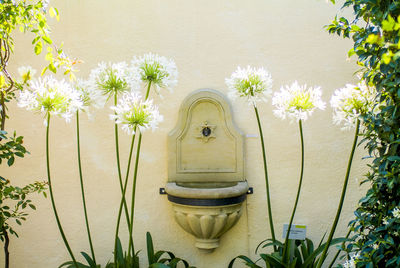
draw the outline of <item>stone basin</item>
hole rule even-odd
[[[237,182],[206,182],[208,183],[200,182],[198,183],[194,182],[182,183],[170,182],[166,184],[166,191],[168,195],[174,196],[182,198],[203,199],[219,199],[235,197],[241,196],[247,193],[249,187],[247,181],[241,181]]]
[[[172,204],[176,221],[185,231],[195,236],[196,238],[195,246],[203,252],[211,252],[219,246],[219,240],[222,235],[234,226],[239,219],[242,213],[243,202],[246,198],[247,192],[249,187],[246,181],[227,184],[212,183],[208,184],[203,183],[199,184],[178,184],[174,182],[167,183],[166,188],[168,199]]]

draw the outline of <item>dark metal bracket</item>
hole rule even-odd
[[[166,188],[159,188],[159,194],[162,195],[167,195],[167,193],[165,189]],[[248,192],[247,190],[247,194],[253,194],[254,192],[253,187],[249,187]]]

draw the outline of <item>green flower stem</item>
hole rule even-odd
[[[63,230],[57,211],[55,203],[54,198],[52,187],[50,172],[49,150],[49,133],[50,119],[50,115],[48,112],[47,119],[46,140],[46,152],[47,172],[48,182],[51,200],[53,211],[55,215],[56,221],[61,235],[64,243],[71,257],[75,267],[79,268],[75,258],[70,247]]]
[[[150,91],[151,85],[152,84],[151,81],[148,83],[148,85],[145,97],[145,101],[148,99]]]
[[[123,193],[123,187],[121,171],[120,163],[119,144],[118,125],[116,122],[114,127],[115,129],[115,135],[116,153],[117,162],[118,176],[120,185],[121,193]],[[123,197],[123,204],[125,212],[127,223],[128,227],[130,225],[129,218],[128,208],[126,202],[126,201]],[[116,107],[117,103],[117,95],[115,92],[114,97],[114,104]]]
[[[334,264],[339,255],[342,250],[340,249],[339,248],[333,259],[329,265],[328,268],[331,268]],[[353,226],[354,228],[354,222],[350,227],[348,231],[348,233],[347,233],[345,238],[347,239],[350,235],[352,231]],[[344,248],[345,244],[345,242],[342,243],[342,248]]]
[[[256,106],[254,104],[254,108],[258,124],[259,131],[260,135],[261,144],[263,157],[264,170],[265,174],[265,180],[266,188],[267,202],[268,210],[269,222],[273,243],[276,240],[275,235],[273,221],[270,196],[269,184],[267,168],[266,155],[264,142],[263,133],[260,121],[258,110]],[[274,247],[274,251],[278,250],[277,249],[275,245]]]
[[[133,251],[131,256],[134,256],[133,233],[134,212],[135,203],[135,199],[136,185],[137,177],[138,167],[140,152],[142,136],[142,133],[139,133],[139,135],[136,154],[134,172],[131,202],[131,212],[130,216],[131,216],[130,220],[129,233],[129,239],[128,252],[129,252]],[[145,97],[145,101],[148,99],[151,87],[151,81],[149,81]]]
[[[327,241],[319,262],[317,268],[321,267],[327,254],[328,249],[332,240],[339,220],[343,205],[346,193],[352,162],[356,146],[357,146],[357,142],[359,131],[360,122],[358,118],[356,124],[356,129],[353,143],[351,152],[349,158],[347,169],[341,195],[336,215]]]
[[[286,256],[288,248],[288,244],[289,236],[291,228],[295,214],[301,190],[302,183],[303,179],[304,163],[304,143],[302,125],[302,120],[299,120],[299,127],[301,142],[301,167],[300,178],[297,193],[295,202],[291,217],[289,223],[287,232],[284,243],[283,257],[282,257],[284,262],[286,262]]]
[[[138,167],[140,151],[142,135],[140,132],[139,136],[137,148],[135,163],[134,171],[133,184],[132,193],[131,208],[131,212],[130,216],[131,216],[130,220],[131,224],[129,227],[129,241],[128,252],[130,252],[133,247],[133,227],[134,217],[135,197],[136,186],[137,176]]]
[[[114,253],[114,263],[116,263],[117,253],[116,255],[118,236],[122,211],[124,204],[126,205],[126,200],[125,198],[128,181],[129,175],[130,167],[132,156],[133,149],[134,147],[135,135],[133,135],[132,138],[130,149],[128,162],[125,180],[120,204],[118,214],[116,228],[115,236]],[[134,130],[136,133],[136,126]],[[128,225],[128,229],[129,227],[131,225]]]
[[[96,265],[96,262],[94,250],[92,242],[89,224],[88,218],[87,211],[85,196],[83,181],[82,170],[81,160],[80,145],[80,141],[79,120],[79,109],[76,113],[76,122],[77,140],[77,144],[78,162],[80,181],[82,199],[84,211],[85,220],[89,243],[93,261]]]

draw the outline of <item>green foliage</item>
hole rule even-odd
[[[13,165],[16,157],[18,157],[23,158],[26,153],[28,153],[23,145],[23,137],[21,136],[16,137],[16,132],[13,133],[13,136],[9,137],[7,137],[7,132],[5,131],[1,131],[0,129],[0,137],[1,141],[0,146],[0,164],[2,164],[3,160],[8,162],[7,163],[8,167],[9,166]]]
[[[53,42],[49,34],[51,32],[48,24],[46,15],[48,14],[52,17],[59,19],[59,14],[56,8],[51,7],[47,9],[47,1],[43,0],[13,1],[15,0],[0,0],[0,130],[5,130],[5,122],[7,118],[7,103],[15,98],[15,90],[24,88],[26,81],[19,83],[7,69],[8,63],[13,52],[14,48],[14,41],[15,29],[23,33],[30,33],[33,37],[32,44],[34,53],[38,55],[42,53],[42,51],[46,51],[45,58],[49,64],[43,68],[42,74],[48,70],[54,73],[61,68],[64,70],[64,75],[69,75],[71,79],[74,79],[74,65],[80,61],[73,60],[68,57],[62,49],[62,45],[56,46]]]
[[[4,243],[6,232],[8,232],[18,237],[18,235],[15,231],[11,226],[9,222],[13,220],[19,225],[21,225],[28,215],[26,211],[27,207],[28,208],[35,210],[37,209],[30,199],[27,199],[27,196],[32,193],[42,193],[46,196],[45,190],[46,188],[46,183],[42,182],[37,182],[24,186],[23,188],[12,186],[9,181],[4,179],[5,178],[0,177],[0,238]]]
[[[318,262],[326,244],[321,241],[316,248],[310,239],[302,240],[289,240],[288,249],[291,253],[289,262],[283,259],[283,252],[285,247],[284,243],[276,240],[274,243],[272,239],[268,239],[261,242],[256,249],[255,253],[259,255],[259,259],[256,261],[251,260],[248,256],[240,255],[230,261],[228,268],[232,268],[235,261],[239,259],[244,261],[245,265],[252,268],[260,268],[264,267],[271,268],[313,268],[317,267]],[[336,238],[331,241],[330,246],[346,241],[346,238]],[[259,253],[259,249],[266,249],[269,247],[274,247],[278,250],[274,250],[270,253]],[[263,263],[263,266],[257,264],[260,262]]]
[[[377,92],[375,109],[362,117],[362,123],[364,127],[363,142],[372,160],[369,171],[364,181],[370,184],[370,188],[361,200],[355,213],[354,228],[355,235],[347,246],[347,251],[353,251],[357,253],[356,263],[357,267],[400,267],[400,218],[393,213],[400,205],[400,80],[400,1],[386,0],[347,0],[342,7],[352,7],[355,17],[350,21],[345,18],[336,18],[326,29],[331,33],[335,33],[341,36],[353,38],[354,45],[349,55],[357,55],[357,63],[361,68],[362,79],[376,87]]]
[[[153,241],[150,233],[148,231],[146,234],[147,250],[147,256],[149,268],[177,268],[179,263],[183,264],[184,268],[195,268],[194,266],[190,266],[187,261],[176,257],[172,252],[160,250],[155,252],[154,250]],[[130,254],[124,253],[121,243],[118,237],[116,251],[115,253],[117,262],[115,263],[110,262],[106,264],[105,268],[139,268],[139,256],[138,258],[139,251],[134,254],[133,258]],[[79,268],[101,268],[101,265],[96,265],[92,258],[85,252],[81,252],[81,253],[87,262],[87,265],[81,263],[77,263]],[[75,266],[72,261],[68,261],[59,266],[59,268],[65,267],[66,268],[74,268]]]
[[[65,54],[61,48],[54,45],[52,40],[49,35],[50,29],[47,23],[46,15],[49,11],[49,16],[59,18],[58,10],[54,8],[47,9],[47,0],[26,0],[22,1],[6,0],[0,0],[0,165],[6,161],[8,166],[13,165],[16,157],[22,158],[27,152],[23,145],[23,136],[17,136],[15,132],[12,136],[8,137],[5,130],[6,121],[9,117],[7,113],[7,104],[15,98],[15,91],[22,88],[28,84],[28,77],[24,77],[22,82],[19,82],[8,72],[7,67],[14,49],[14,41],[15,29],[23,33],[31,33],[33,36],[32,44],[34,53],[38,55],[41,54],[44,47],[47,52],[45,57],[48,62],[48,66],[43,69],[42,74],[48,69],[55,73],[58,68],[64,68],[64,74],[69,74],[73,79],[73,66],[76,62],[69,59]],[[17,224],[21,224],[21,220],[26,220],[27,213],[25,211],[26,207],[35,208],[30,199],[25,199],[27,195],[34,192],[42,192],[45,196],[45,183],[41,182],[37,182],[28,185],[22,188],[10,185],[10,182],[2,177],[0,177],[0,233],[0,238],[4,242],[5,262],[5,268],[9,267],[9,239],[8,232],[17,236],[17,233],[10,227],[9,220],[14,219]]]
[[[105,268],[139,268],[139,264],[138,251],[133,257],[128,254],[124,253],[121,243],[120,239],[118,237],[116,251],[113,253],[117,256],[116,257],[117,262],[115,263],[110,262],[106,264]],[[87,265],[83,264],[84,263],[77,262],[78,267],[81,268],[101,268],[101,265],[95,263],[95,262],[87,253],[83,252],[81,252],[82,256],[86,259]],[[63,268],[61,267],[70,268],[76,268],[76,267],[73,261],[67,261],[59,266],[58,268]]]
[[[58,47],[55,46],[49,34],[50,32],[50,28],[47,22],[47,14],[59,20],[59,13],[57,9],[53,7],[47,8],[47,1],[42,0],[32,1],[24,1],[0,0],[0,38],[3,42],[1,49],[3,54],[7,50],[12,53],[14,46],[13,32],[17,29],[24,33],[29,32],[33,34],[33,38],[32,42],[34,53],[38,55],[42,53],[42,51],[46,51],[46,60],[49,62],[44,71],[48,69],[55,73],[59,67],[63,67],[65,70],[65,74],[71,74],[72,68],[76,62],[67,58],[62,49],[62,45]]]
[[[153,243],[151,235],[148,231],[146,234],[147,248],[147,255],[148,259],[149,267],[154,268],[163,268],[165,267],[176,268],[179,263],[183,264],[185,268],[195,268],[194,266],[190,266],[187,261],[180,258],[177,258],[173,253],[169,251],[165,251],[161,250],[161,251],[154,252]]]
[[[37,182],[27,185],[22,188],[10,185],[10,182],[4,178],[0,176],[0,239],[4,242],[6,232],[16,235],[18,237],[17,233],[13,230],[9,224],[9,220],[12,219],[19,225],[23,224],[20,220],[25,221],[28,214],[25,211],[26,208],[36,209],[31,200],[26,198],[28,194],[35,192],[42,193],[45,195],[45,182]],[[23,145],[23,136],[17,136],[15,132],[9,138],[6,131],[0,131],[0,164],[6,162],[8,166],[12,166],[17,157],[23,158],[26,153],[28,153]]]

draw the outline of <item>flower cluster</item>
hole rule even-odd
[[[146,84],[150,84],[155,86],[156,92],[159,93],[161,88],[168,89],[170,92],[177,83],[178,72],[174,61],[158,55],[149,53],[141,57],[135,57],[132,61],[132,65],[138,69],[140,76],[141,81]]]
[[[134,58],[130,66],[125,62],[111,64],[101,63],[94,69],[91,72],[88,80],[78,80],[72,85],[63,80],[59,81],[52,76],[32,80],[27,90],[21,91],[18,100],[18,105],[29,110],[44,112],[47,115],[59,115],[69,121],[73,113],[78,110],[88,112],[91,106],[97,108],[104,106],[107,98],[121,94],[122,97],[116,106],[110,107],[114,110],[114,114],[109,116],[118,124],[122,124],[122,129],[126,131],[130,134],[134,133],[137,126],[141,132],[149,128],[155,129],[163,117],[159,114],[158,110],[153,104],[151,100],[147,100],[148,96],[143,100],[138,92],[141,83],[144,82],[155,86],[157,91],[161,88],[166,88],[171,89],[177,82],[177,70],[174,62],[163,57],[151,53],[139,58]],[[22,78],[24,84],[31,80],[36,71],[29,67],[22,67],[18,70]]]
[[[101,62],[96,68],[91,71],[89,79],[88,84],[92,89],[100,90],[103,94],[109,97],[112,95],[117,95],[123,92],[138,90],[140,86],[140,78],[138,70],[133,66],[128,65],[126,62],[114,63],[115,64]]]
[[[335,91],[330,101],[331,105],[334,110],[333,118],[333,122],[338,125],[343,124],[342,130],[349,129],[355,126],[356,122],[360,115],[364,114],[368,111],[373,110],[373,103],[375,95],[375,88],[367,86],[365,82],[361,82],[356,85],[347,84],[344,88],[341,88]]]
[[[292,85],[280,88],[280,92],[276,92],[272,100],[272,103],[276,108],[273,113],[278,117],[284,119],[287,117],[298,120],[305,120],[312,114],[314,110],[318,108],[322,110],[325,109],[325,103],[321,99],[321,91],[319,87],[313,88],[312,87],[308,88],[306,85],[300,86],[296,80]]]
[[[51,76],[39,78],[31,82],[29,90],[21,91],[18,100],[18,106],[26,109],[45,113],[45,115],[58,115],[64,117],[68,123],[76,110],[81,108],[83,104],[79,96],[79,93],[71,87],[71,85],[64,80],[58,80]],[[47,124],[47,118],[44,123]]]
[[[165,88],[171,91],[173,87],[177,84],[177,79],[178,73],[174,61],[155,54],[150,53],[140,57],[134,57],[130,65],[125,62],[116,63],[112,64],[100,63],[97,68],[93,69],[90,74],[88,85],[92,88],[102,91],[105,96],[117,95],[120,93],[139,90],[141,83],[153,86],[158,94],[161,88]]]
[[[82,102],[82,105],[81,110],[88,112],[90,107],[98,108],[102,108],[104,105],[106,101],[106,97],[98,90],[90,86],[89,81],[80,79],[77,79],[73,85],[73,88],[79,93],[79,97]]]
[[[110,115],[110,119],[115,120],[116,124],[121,124],[123,130],[124,130],[129,134],[134,134],[137,127],[139,128],[140,132],[142,132],[150,128],[153,130],[157,128],[158,125],[163,119],[162,115],[159,114],[157,107],[153,105],[152,100],[143,101],[139,93],[133,92],[127,92],[121,98],[116,106],[112,106],[111,108],[116,114]]]
[[[232,74],[230,78],[226,78],[225,81],[229,89],[229,93],[228,94],[231,99],[234,99],[238,97],[245,97],[249,102],[249,104],[256,105],[256,102],[261,100],[266,101],[272,92],[272,78],[270,74],[263,68],[258,68],[258,69],[247,66],[247,68],[238,67],[236,71]]]
[[[400,209],[399,207],[395,207],[392,211],[393,218],[388,216],[384,217],[382,220],[383,225],[387,226],[387,225],[391,224],[397,220],[399,220],[400,218]],[[398,234],[396,235],[395,233],[396,237]]]

